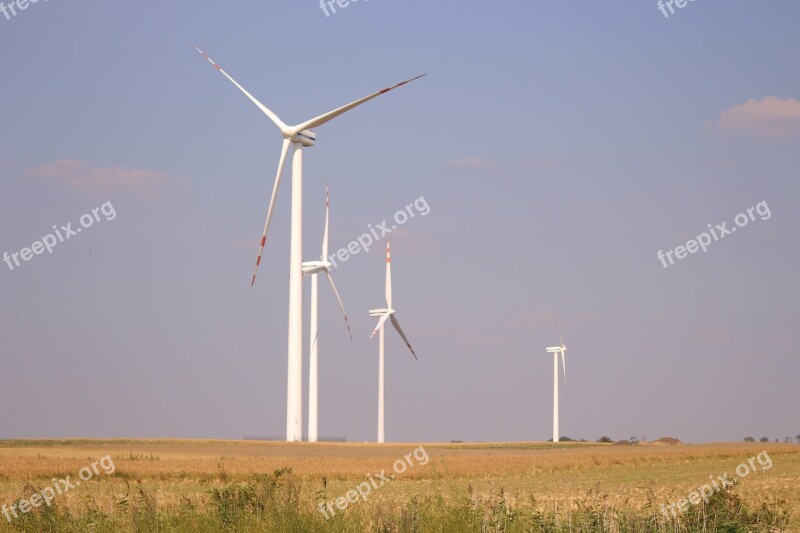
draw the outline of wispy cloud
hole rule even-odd
[[[135,168],[126,168],[121,166],[104,168],[92,166],[84,162],[71,159],[61,159],[51,163],[34,168],[27,173],[28,177],[42,180],[54,186],[69,189],[74,189],[101,196],[110,193],[126,193],[150,201],[161,200],[186,188],[186,180],[170,177],[163,173]]]
[[[555,328],[557,324],[557,311],[554,309],[541,309],[537,310],[533,310],[517,317],[517,322],[520,327],[524,329],[531,328],[539,328],[544,327],[551,328]]]
[[[468,168],[487,167],[491,164],[491,160],[487,158],[483,157],[472,156],[468,157],[456,158],[445,161],[446,166]]]
[[[553,169],[559,167],[561,163],[557,158],[539,158],[524,156],[519,159],[520,165],[530,168],[537,169]]]
[[[726,131],[738,133],[747,133],[764,136],[782,138],[800,134],[800,100],[791,98],[783,99],[772,96],[767,96],[760,101],[752,99],[732,107],[722,112],[718,120],[719,128]]]
[[[391,233],[390,237],[393,242],[393,248],[402,253],[413,255],[423,255],[436,252],[440,249],[439,243],[435,242],[430,233],[425,230],[413,229],[401,227]]]
[[[705,343],[711,345],[723,345],[728,344],[731,339],[731,333],[728,329],[722,328],[720,329],[712,329],[700,331],[697,336]]]
[[[580,325],[585,325],[595,323],[599,317],[593,314],[566,314],[553,308],[549,309],[535,309],[517,316],[513,322],[513,328],[517,330],[536,331],[557,332],[559,325],[563,328],[569,328]]]

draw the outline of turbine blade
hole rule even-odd
[[[564,347],[563,337],[561,328],[560,323],[560,316],[558,310],[555,311],[555,312],[558,330],[559,331],[560,345]]]
[[[557,324],[559,335],[561,349],[560,352],[562,364],[564,381],[566,386],[566,377],[565,354],[565,348],[562,331],[560,324],[560,316],[558,310],[555,310]],[[566,396],[566,387],[565,389],[565,398]]]
[[[372,332],[370,336],[370,339],[374,337],[375,334],[379,331],[381,326],[386,322],[390,315],[391,314],[386,314],[381,316],[378,323]]]
[[[261,240],[256,264],[251,283],[251,287],[254,285],[258,269],[261,261],[262,255],[266,242],[267,235],[274,209],[275,204],[279,190],[283,170],[288,151],[292,142],[285,138],[283,141],[279,164],[271,198]]]
[[[329,271],[325,270],[326,275],[328,279],[336,297],[343,315],[350,339],[352,342],[352,336],[348,318],[342,299],[337,289],[333,280],[332,276]]]
[[[329,212],[330,204],[328,186],[326,181],[326,207],[325,222],[323,238],[322,251],[322,255],[321,260],[326,262],[328,254],[329,223]]]
[[[390,243],[387,239],[386,264],[386,285],[385,292],[387,307],[388,309],[392,309],[392,294],[391,271],[391,258]]]
[[[310,348],[310,352],[314,352],[313,351],[318,339],[318,331],[317,334],[315,336]]]
[[[396,88],[411,82],[426,75],[423,74],[384,89],[346,105],[319,116],[311,119],[293,128],[296,132],[317,127],[326,123],[344,113]]]
[[[246,90],[236,81],[229,75],[203,51],[199,47],[192,45],[197,51],[244,94],[277,126],[283,134],[288,128],[275,113],[268,108]]]
[[[391,317],[391,321],[393,325],[402,338],[405,343],[411,352],[415,359],[417,359],[416,353],[414,351],[411,345],[403,331],[396,317],[392,313]]]

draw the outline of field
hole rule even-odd
[[[709,530],[769,530],[800,531],[800,446],[785,444],[718,444],[663,446],[648,445],[620,446],[590,443],[402,444],[381,445],[344,443],[296,444],[249,441],[78,440],[70,441],[0,441],[0,504],[7,508],[37,492],[47,495],[46,488],[69,476],[75,486],[24,514],[0,516],[0,531],[444,531],[695,531],[704,520]],[[725,473],[739,482],[674,517],[663,517],[659,506],[678,502]],[[342,511],[341,506],[359,485],[367,500],[355,499]],[[746,477],[736,476],[736,467],[751,460]],[[325,508],[329,520],[318,510],[321,502],[332,502]]]

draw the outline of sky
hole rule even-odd
[[[194,42],[287,123],[300,122],[415,75],[428,74],[316,129],[317,145],[304,151],[304,260],[317,259],[321,249],[326,181],[331,191],[331,253],[387,220],[392,232],[394,308],[420,360],[415,361],[394,331],[386,331],[386,439],[398,442],[548,440],[552,432],[553,362],[544,348],[558,343],[557,309],[566,350],[566,383],[560,383],[561,433],[574,438],[655,439],[666,435],[695,443],[800,434],[798,331],[800,108],[798,2],[698,1],[661,10],[656,1],[556,2],[511,0],[499,3],[362,0],[325,12],[315,0],[138,3],[50,0],[0,15],[3,97],[0,103],[0,252],[9,256],[0,266],[0,438],[79,437],[237,438],[285,436],[286,412],[290,180],[286,171],[256,287],[249,286],[280,150],[280,134],[260,111],[191,47]],[[374,442],[377,424],[378,347],[368,309],[384,306],[384,241],[339,262],[333,273],[353,326],[351,343],[331,290],[320,280],[320,436]],[[304,373],[308,367],[308,279],[304,281]],[[394,215],[410,204],[415,216],[394,225]]]

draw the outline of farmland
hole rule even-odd
[[[11,506],[61,479],[79,480],[79,472],[107,456],[113,463],[113,473],[96,468],[90,479],[53,498],[51,506],[41,505],[10,520],[0,516],[0,531],[82,530],[111,531],[212,531],[227,527],[244,531],[481,531],[487,525],[492,531],[659,530],[687,521],[698,512],[711,510],[717,504],[692,506],[677,519],[662,516],[659,506],[679,502],[703,485],[727,473],[737,484],[724,492],[727,504],[750,510],[759,522],[772,520],[785,530],[800,530],[800,446],[787,444],[717,444],[662,446],[646,445],[624,446],[590,443],[552,443],[365,444],[343,443],[296,444],[251,441],[134,440],[34,440],[0,442],[0,505]],[[335,506],[338,497],[340,504],[370,479],[369,493],[341,509]],[[746,476],[736,476],[736,467],[757,457],[770,459],[751,463]],[[319,509],[320,504],[333,515],[326,519]],[[376,482],[382,470],[387,481]]]

